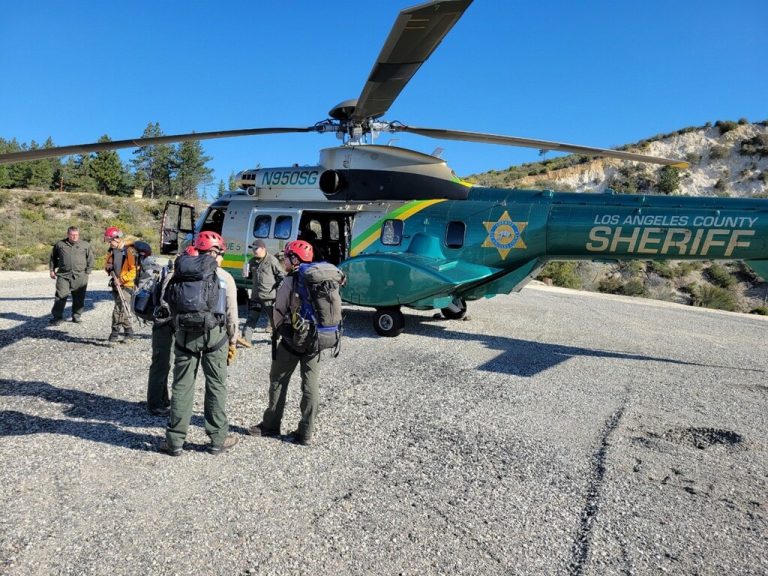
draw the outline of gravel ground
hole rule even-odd
[[[112,304],[102,272],[93,275],[83,324],[47,325],[55,284],[43,273],[0,273],[0,574],[657,574],[768,574],[768,410],[766,318],[533,286],[517,294],[470,304],[470,321],[441,321],[428,312],[409,312],[404,335],[390,340],[374,336],[369,310],[348,308],[343,355],[325,364],[316,445],[306,448],[281,440],[244,436],[245,428],[259,421],[266,397],[269,348],[267,341],[241,353],[230,371],[228,413],[240,444],[219,458],[206,454],[200,392],[184,456],[172,459],[156,451],[164,433],[164,420],[147,415],[144,404],[150,347],[148,327],[136,342],[106,345]],[[293,380],[283,430],[290,431],[298,418],[298,385]]]

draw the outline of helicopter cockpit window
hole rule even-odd
[[[277,216],[275,223],[274,234],[274,238],[281,239],[286,239],[290,238],[292,229],[292,216]]]
[[[269,235],[271,224],[272,217],[269,215],[259,215],[254,219],[253,232],[253,236],[256,238],[267,238]]]
[[[225,217],[225,210],[211,208],[206,216],[200,231],[211,231],[220,234],[222,233],[222,229]]]
[[[385,220],[382,226],[381,235],[381,244],[395,246],[400,244],[402,239],[404,222],[401,220],[394,219],[392,220]]]
[[[464,243],[466,227],[465,223],[460,221],[452,221],[448,223],[446,234],[446,246],[450,248],[459,248],[463,247]]]

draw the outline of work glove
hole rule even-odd
[[[230,344],[228,349],[227,358],[227,365],[231,365],[234,361],[237,353],[236,344]]]

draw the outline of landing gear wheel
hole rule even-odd
[[[467,305],[465,300],[463,298],[456,300],[452,303],[460,309],[457,310],[451,307],[442,308],[441,311],[444,317],[450,320],[455,320],[462,319],[466,315],[467,309]]]
[[[384,309],[377,309],[375,313],[373,322],[374,328],[379,335],[386,337],[394,337],[399,335],[404,330],[404,317],[401,311],[397,308],[386,308]]]

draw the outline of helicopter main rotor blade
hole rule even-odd
[[[370,118],[377,118],[384,114],[420,67],[425,62],[469,6],[473,0],[436,0],[401,11],[396,20],[357,101],[357,105],[351,117],[351,121],[360,121]]]
[[[389,130],[397,132],[407,132],[433,138],[516,146],[573,153],[589,156],[602,156],[633,161],[666,165],[687,170],[691,166],[687,161],[657,157],[617,150],[577,145],[525,138],[482,133],[443,129],[423,128],[400,125],[392,125]]]
[[[279,127],[275,128],[262,128],[206,132],[184,134],[101,142],[97,143],[45,148],[0,154],[0,164],[4,164],[77,154],[85,154],[102,151],[129,148],[135,148],[152,145],[233,137],[285,133],[299,133],[317,131],[317,127],[298,128]]]

